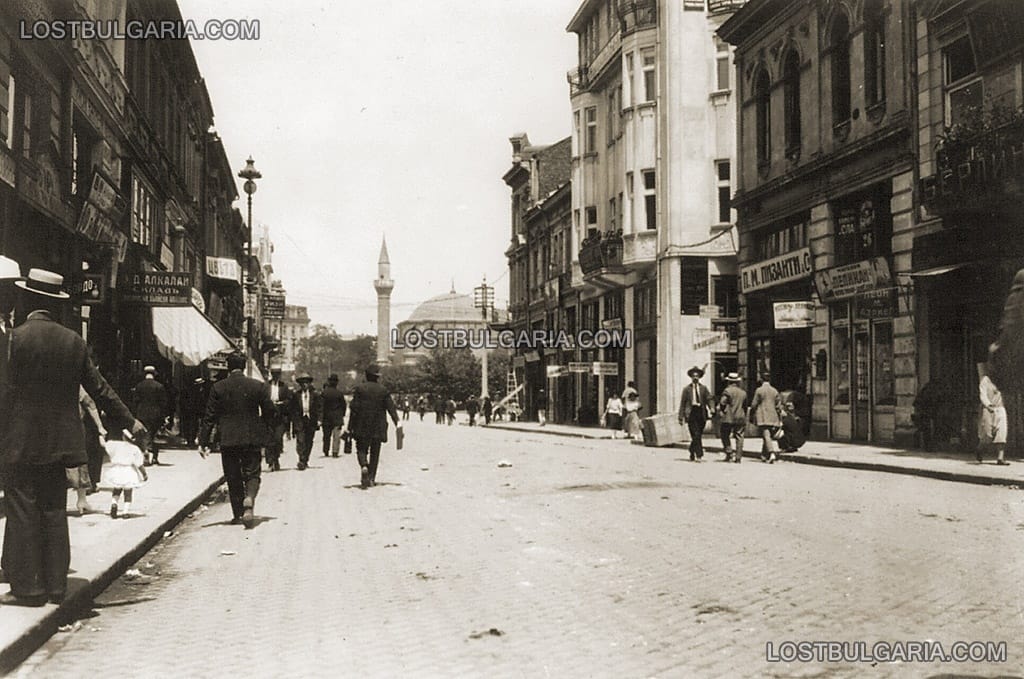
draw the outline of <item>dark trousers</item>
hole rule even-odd
[[[149,435],[148,440],[148,446],[145,452],[151,452],[155,458],[158,455],[159,449],[155,439],[165,422],[164,418],[154,418],[142,421]]]
[[[476,418],[476,413],[469,413],[469,426],[475,426]]]
[[[445,420],[445,413],[443,412],[437,412],[435,413],[436,417],[435,423],[438,424],[443,424]]]
[[[688,427],[691,438],[691,442],[689,447],[690,453],[698,458],[702,457],[704,453],[702,439],[707,417],[706,409],[701,406],[693,406],[687,418]]]
[[[340,447],[341,434],[343,430],[343,425],[330,424],[325,422],[322,426],[323,440],[322,449],[325,456],[332,453],[336,457],[338,456]]]
[[[63,596],[67,587],[67,575],[70,564],[70,544],[66,511],[67,476],[62,464],[28,465],[6,468],[3,473],[3,486],[5,494],[6,520],[2,560],[4,572],[10,584],[12,594],[25,597],[42,595]]]
[[[484,413],[485,425],[489,425],[491,421],[491,412],[489,412],[485,411]]]
[[[261,451],[259,446],[233,446],[222,447],[221,454],[222,467],[228,488],[228,492],[234,518],[240,518],[244,512],[243,500],[248,497],[254,502],[260,486],[261,462],[260,455]]]
[[[102,445],[99,438],[99,431],[91,417],[86,416],[82,419],[86,437],[86,449],[88,460],[87,464],[91,483],[94,488],[100,482],[103,461],[105,450]]]
[[[283,441],[288,425],[287,421],[279,421],[274,424],[270,433],[270,439],[266,447],[265,456],[267,464],[273,467],[278,466],[283,449]]]
[[[360,467],[368,467],[368,481],[374,483],[380,456],[381,441],[377,439],[360,438],[356,440],[357,456]]]
[[[310,456],[317,427],[315,421],[306,417],[302,417],[297,422],[294,433],[296,438],[296,444],[299,462],[307,464]]]
[[[196,441],[199,427],[200,414],[193,411],[185,411],[181,414],[181,436],[189,445],[193,445]]]

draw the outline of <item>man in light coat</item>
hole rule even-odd
[[[747,394],[739,385],[741,379],[738,373],[732,372],[725,376],[727,385],[723,392],[719,401],[720,421],[720,435],[727,461],[741,463],[743,455],[745,429],[747,422],[747,415],[746,406]]]
[[[770,384],[770,376],[766,374],[761,376],[761,384],[755,391],[751,404],[751,415],[762,439],[761,459],[773,464],[777,459],[776,447],[773,438],[773,434],[782,424],[779,412],[779,392]]]

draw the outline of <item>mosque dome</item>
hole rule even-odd
[[[453,291],[430,298],[419,305],[408,318],[407,322],[420,324],[429,323],[453,323],[482,322],[481,309],[475,307],[473,297],[468,294],[460,294]]]

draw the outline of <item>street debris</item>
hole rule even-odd
[[[506,460],[501,460],[503,461],[499,461],[497,466],[500,468],[505,468],[512,467],[512,463]]]
[[[139,569],[128,569],[123,576],[127,579],[139,578],[143,575]]]
[[[233,550],[221,550],[220,553],[221,556],[229,556],[236,555],[237,552]]]
[[[485,636],[492,636],[499,637],[504,635],[504,632],[496,628],[493,627],[485,631],[475,632],[470,634],[468,638],[475,639],[479,639]]]
[[[383,547],[386,548],[395,548],[399,546],[396,544],[387,544]]]
[[[425,465],[422,465],[420,468],[421,471],[428,471],[429,469],[429,467]]]
[[[61,632],[72,633],[79,631],[82,627],[81,621],[77,621],[72,624],[68,624],[59,626],[57,630]]]

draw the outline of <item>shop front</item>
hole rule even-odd
[[[809,412],[810,394],[812,330],[814,323],[812,295],[812,263],[810,250],[807,246],[740,268],[740,283],[747,310],[746,328],[747,334],[746,377],[750,394],[756,387],[759,376],[768,376],[772,385],[781,392],[791,392],[786,395],[797,404],[798,411],[805,415]]]

